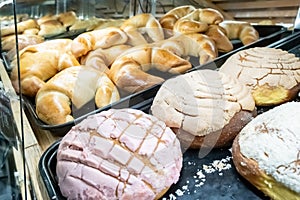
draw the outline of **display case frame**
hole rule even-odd
[[[12,153],[16,161],[18,184],[22,193],[22,199],[47,199],[52,198],[49,194],[48,188],[50,183],[45,183],[45,178],[41,172],[44,169],[41,167],[43,159],[41,160],[44,152],[50,152],[46,150],[53,150],[53,143],[55,147],[62,135],[56,135],[47,128],[43,128],[35,122],[34,116],[31,114],[28,115],[28,111],[23,104],[26,100],[23,102],[19,99],[12,86],[7,72],[6,63],[0,63],[0,75],[7,91],[10,94],[12,107],[19,134],[23,132],[26,135],[18,135],[22,138],[25,137],[25,139],[21,141],[19,145],[24,144],[19,147],[24,150],[14,150]],[[142,97],[143,99],[139,104],[133,105],[133,107],[147,112],[151,104],[152,98],[150,97]],[[290,34],[286,29],[282,29],[282,35],[278,37],[285,37]],[[215,61],[221,63],[231,54],[229,54]],[[215,64],[201,66],[199,67],[208,68],[215,67]],[[24,164],[21,162],[24,158],[25,154],[26,169],[24,171]],[[157,85],[156,87],[150,89],[155,93],[158,89]],[[259,45],[264,46],[268,44],[263,42]],[[269,38],[273,44],[274,40]],[[270,35],[266,35],[267,40]],[[278,46],[282,41],[279,41]],[[253,47],[251,45],[247,48]],[[130,103],[124,103],[128,105]]]

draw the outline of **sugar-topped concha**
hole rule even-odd
[[[236,79],[218,71],[205,69],[207,70],[199,70],[187,73],[168,80],[164,82],[155,97],[151,109],[151,113],[155,116],[163,121],[176,132],[177,136],[184,146],[195,148],[205,147],[209,148],[229,146],[234,138],[245,124],[247,124],[256,114],[256,110],[255,103],[249,89]]]
[[[129,109],[113,109],[92,115],[75,126],[65,135],[60,143],[57,154],[57,163],[56,170],[58,179],[58,183],[63,196],[69,199],[108,199],[112,200],[133,199],[145,200],[158,199],[167,191],[172,184],[177,182],[179,178],[182,165],[182,154],[180,144],[175,135],[170,128],[166,127],[165,123],[155,117],[138,110],[127,108]]]
[[[226,60],[226,62],[220,67],[220,71],[239,79],[243,83],[247,85],[251,90],[257,106],[271,106],[280,104],[292,100],[300,90],[300,59],[293,54],[283,50],[267,47],[256,47],[237,52]]]

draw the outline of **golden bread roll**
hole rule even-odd
[[[259,39],[259,34],[257,31],[250,23],[241,21],[224,21],[218,25],[222,26],[226,31],[226,34],[229,39],[239,39],[245,45],[247,45],[256,41]]]
[[[58,20],[57,19],[58,16],[56,15],[51,14],[47,14],[37,19],[38,26],[39,25],[40,25],[48,21]]]
[[[95,100],[95,107],[100,108],[116,101],[120,99],[119,94],[117,89],[113,83],[106,74],[90,67],[82,66],[73,66],[61,71],[54,76],[43,85],[38,92],[35,99],[36,105],[36,112],[39,118],[46,123],[52,125],[62,124],[72,120],[76,117],[75,108],[78,109],[94,98]]]
[[[150,41],[147,41],[143,35],[143,33],[146,33],[148,37],[151,41],[149,42],[155,42],[160,41],[164,39],[164,33],[162,28],[158,20],[152,15],[148,13],[142,13],[129,18],[125,21],[123,23],[120,28],[125,32],[127,33],[128,37],[128,42],[126,42],[130,45],[135,46],[142,44],[146,44]]]
[[[267,20],[262,20],[257,23],[259,25],[276,25],[276,23],[272,20],[271,20],[265,19]]]
[[[87,19],[77,19],[71,27],[69,27],[70,32],[71,31],[82,30],[90,31],[94,29],[97,25],[101,19],[94,17]]]
[[[38,28],[38,26],[37,22],[33,19],[27,19],[29,20],[22,21],[17,23],[17,32],[20,33],[24,32],[26,29],[37,28]],[[15,28],[14,23],[13,25],[1,27],[1,36],[6,36],[11,34],[15,34]]]
[[[214,41],[219,52],[228,52],[232,50],[233,50],[233,46],[231,42],[227,36],[226,33],[225,29],[218,25],[210,25],[205,33],[205,35],[206,35]]]
[[[20,62],[20,71],[21,89],[19,88],[17,60],[15,59],[11,62],[12,70],[10,77],[14,88],[17,92],[22,92],[22,94],[33,97],[35,96],[40,87],[44,85],[46,80],[47,80],[63,69],[71,66],[80,65],[77,59],[72,55],[70,51],[71,39],[57,39],[45,41],[39,44],[33,45],[28,46],[21,50],[19,54]]]
[[[87,54],[89,51],[94,50],[100,48],[107,48],[111,47],[115,45],[125,44],[127,42],[128,38],[125,32],[123,32],[120,28],[112,27],[108,27],[108,28],[86,32],[81,34],[74,39],[71,47],[73,55],[78,58],[82,56]]]
[[[106,49],[103,49],[99,48],[93,51],[90,51],[87,55],[82,57],[80,63],[83,65],[97,69],[105,73],[108,73],[111,65],[117,57],[130,48],[132,47],[128,45],[117,45]]]
[[[58,14],[57,19],[59,21],[63,24],[64,27],[69,27],[73,25],[76,21],[77,20],[77,16],[75,12],[73,11],[70,11],[66,12]]]
[[[300,128],[299,124],[300,112],[300,102],[288,102],[272,109],[256,117],[244,127],[234,141],[232,148],[233,162],[235,167],[240,175],[261,191],[271,199],[278,200],[286,199],[293,200],[300,200],[300,170],[299,166],[300,156],[300,150],[299,146],[300,136]]]
[[[251,95],[250,90],[236,79],[218,71],[210,70],[197,70],[167,80],[162,84],[153,101],[151,108],[151,113],[158,118],[165,122],[167,126],[172,128],[185,148],[217,148],[230,146],[233,140],[239,132],[256,114],[256,110],[254,101]]]
[[[22,34],[27,35],[38,35],[39,29],[40,28],[30,28],[25,30],[24,30]]]
[[[224,20],[223,15],[218,11],[214,9],[208,8],[206,8],[202,9],[200,8],[195,10],[183,17],[182,17],[174,24],[173,31],[183,33],[202,33],[208,30],[208,25],[214,24],[218,24]]]
[[[119,56],[112,64],[109,72],[109,76],[118,87],[123,90],[130,93],[134,93],[145,89],[157,84],[161,83],[164,79],[161,77],[150,74],[146,72],[152,69],[159,70],[161,76],[171,73],[175,74],[182,73],[186,71],[192,67],[190,63],[186,60],[181,58],[170,51],[163,48],[147,46],[141,46],[137,47],[134,47],[128,50]]]
[[[195,34],[184,34],[176,35],[160,42],[154,43],[153,45],[157,47],[162,47],[160,48],[166,49],[181,57],[186,57],[190,56],[199,57],[199,64],[203,64],[208,62],[211,61],[216,58],[218,54],[217,49],[213,40],[211,40],[208,36],[201,34],[193,33]]]
[[[40,32],[39,30],[38,35],[45,37],[50,37],[58,35],[66,32],[66,27],[64,27],[62,23],[56,20],[49,20],[41,24],[40,25]]]
[[[98,30],[109,27],[121,27],[121,26],[125,20],[125,19],[105,19],[103,20],[98,22],[94,29],[92,30]]]
[[[257,106],[271,106],[280,104],[292,100],[300,90],[300,59],[293,54],[279,49],[265,47],[256,47],[237,52],[226,60],[226,62],[220,67],[220,71],[239,79],[244,84],[251,89],[254,98]]]
[[[27,35],[21,34],[19,35],[18,36],[18,46],[19,50],[21,50],[30,45],[40,44],[40,43],[44,42],[44,38],[40,36],[36,35]],[[8,51],[6,55],[7,57],[10,61],[13,60],[16,54],[16,46],[15,39],[16,41],[15,35],[10,36],[12,37],[7,37],[6,39],[2,41],[2,48],[4,51]]]
[[[124,200],[149,200],[160,199],[170,186],[178,181],[182,167],[182,154],[179,142],[175,135],[163,122],[152,116],[135,109],[112,109],[96,114],[92,115],[75,126],[65,135],[59,145],[57,157],[56,173],[60,190],[67,199],[106,199],[111,200],[115,199]]]
[[[44,41],[44,38],[40,36],[36,35],[31,35],[19,34],[18,37],[18,45],[20,50],[27,46],[31,45],[38,44]],[[10,35],[12,36],[7,36],[6,38],[2,40],[2,50],[7,51],[12,49],[16,47],[15,45],[16,45],[15,41],[16,39],[15,35]]]
[[[161,25],[164,29],[168,29],[173,30],[173,28],[177,20],[186,15],[190,13],[196,9],[194,6],[189,5],[185,5],[183,6],[179,6],[172,9],[162,16],[159,20],[159,21]]]

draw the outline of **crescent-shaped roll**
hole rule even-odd
[[[74,119],[75,114],[73,110],[80,108],[94,98],[95,100],[95,107],[100,108],[116,101],[120,99],[119,94],[117,89],[113,83],[106,74],[90,67],[82,66],[74,66],[61,71],[58,73],[43,85],[37,94],[35,99],[37,116],[44,122],[51,125],[63,124]]]
[[[143,35],[143,33],[147,33],[148,39],[149,37],[150,42],[155,42],[160,41],[164,39],[164,33],[162,28],[158,20],[152,15],[148,13],[142,13],[129,18],[125,21],[123,23],[120,28],[125,32],[127,33],[129,39],[128,40],[128,44],[135,46],[149,43],[149,41],[147,41]]]
[[[159,20],[159,21],[161,25],[164,29],[168,29],[173,30],[174,24],[175,26],[176,21],[190,13],[196,9],[194,6],[189,5],[185,5],[183,6],[179,6],[172,9],[162,16]]]
[[[192,56],[199,57],[199,64],[203,64],[208,62],[211,61],[216,58],[218,54],[218,50],[216,47],[215,42],[206,35],[197,33],[192,33],[194,34],[184,34],[176,35],[166,40],[157,43],[153,45],[166,49],[172,52],[181,57],[183,57]]]
[[[92,67],[106,73],[108,73],[109,69],[111,65],[117,57],[130,48],[132,47],[129,45],[117,45],[109,48],[104,49],[100,48],[97,49],[89,52],[89,53],[81,58],[80,63],[83,65],[90,67]]]
[[[56,39],[54,40],[49,40],[35,45],[31,45],[26,47],[20,51],[19,55],[20,61],[20,72],[21,88],[19,88],[18,79],[18,74],[17,59],[13,60],[11,64],[12,68],[12,71],[10,76],[13,86],[17,92],[22,92],[22,94],[32,97],[34,97],[39,89],[44,85],[46,80],[47,80],[63,69],[67,68],[71,66],[80,65],[77,59],[72,54],[69,50],[69,47],[72,41],[71,39]]]
[[[121,28],[113,27],[108,27],[108,28],[86,32],[81,34],[74,39],[71,45],[72,52],[75,57],[78,58],[84,55],[86,55],[89,51],[94,50],[100,48],[107,48],[111,47],[115,45],[125,44],[126,43],[128,39],[127,34],[120,29]]]
[[[218,25],[210,25],[205,33],[205,35],[206,35],[214,41],[219,52],[228,52],[232,50],[233,50],[233,45],[230,40],[227,36],[226,34],[226,30],[222,27]]]
[[[182,17],[174,24],[173,31],[183,33],[202,33],[208,30],[208,25],[214,24],[218,24],[224,20],[223,15],[218,11],[214,9],[208,8],[204,8],[202,9],[200,8],[195,10],[183,17]]]
[[[171,73],[175,74],[182,73],[186,71],[192,67],[190,63],[186,60],[181,58],[170,51],[162,48],[157,47],[145,46],[138,47],[132,48],[125,52],[117,58],[111,66],[109,74],[110,77],[117,86],[121,89],[127,92],[132,93],[140,91],[150,87],[156,84],[163,82],[163,76]],[[157,76],[146,73],[153,68],[159,72],[159,75]]]
[[[259,39],[259,34],[258,32],[250,23],[242,21],[230,21],[226,20],[219,24],[221,26],[226,30],[226,34],[229,39],[239,39],[245,45],[247,45],[256,41]]]
[[[17,23],[17,33],[21,33],[25,31],[26,29],[37,28],[38,28],[38,24],[37,24],[36,20],[32,19],[27,19],[29,20],[22,21]],[[9,25],[11,26],[7,26],[1,27],[1,37],[6,36],[11,34],[15,34],[15,26],[13,25]]]

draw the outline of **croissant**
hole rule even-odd
[[[103,49],[99,48],[93,51],[90,51],[87,55],[82,57],[81,60],[81,64],[90,67],[92,67],[106,73],[108,73],[109,69],[110,66],[117,57],[122,53],[132,47],[128,45],[117,45],[106,49]]]
[[[125,52],[117,58],[111,66],[109,73],[110,78],[118,87],[127,92],[132,93],[137,92],[150,87],[156,84],[159,84],[165,80],[161,77],[157,76],[146,73],[150,70],[157,69],[155,70],[160,71],[160,76],[167,75],[166,71],[173,74],[182,73],[186,71],[192,67],[190,63],[186,60],[181,58],[173,53],[165,49],[157,47],[153,47],[146,45],[144,46],[134,47]]]
[[[47,80],[63,69],[72,66],[79,65],[79,63],[75,57],[70,53],[68,46],[71,44],[72,40],[68,39],[58,39],[46,41],[42,43],[28,46],[21,50],[19,54],[20,62],[20,71],[21,89],[19,88],[18,79],[18,74],[17,59],[13,60],[11,64],[12,66],[11,78],[12,84],[16,92],[21,92],[27,96],[34,97],[39,89],[44,85],[46,80]]]
[[[226,31],[227,37],[230,39],[240,39],[243,44],[246,45],[254,42],[258,40],[259,38],[259,34],[256,30],[250,23],[241,21],[225,21],[219,24],[219,25],[223,27]]]
[[[71,45],[71,50],[74,56],[77,58],[87,54],[89,51],[94,50],[98,48],[108,48],[115,45],[125,44],[127,42],[128,38],[125,32],[123,32],[120,28],[112,27],[108,27],[108,28],[86,32],[81,34],[74,39]]]
[[[224,20],[224,18],[222,14],[218,11],[214,9],[208,8],[206,8],[202,9],[200,8],[193,11],[185,16],[181,18],[174,24],[173,31],[183,33],[201,33],[205,32],[208,28],[208,25],[213,24],[218,24]]]
[[[186,34],[176,35],[166,40],[160,42],[155,45],[157,46],[166,49],[181,57],[193,56],[198,57],[199,57],[199,63],[202,64],[212,60],[217,57],[218,53],[214,41],[207,36],[208,35],[194,33],[192,34]]]
[[[180,6],[170,10],[158,20],[163,28],[173,30],[174,25],[178,19],[179,19],[190,13],[195,10],[195,7],[190,5],[186,5],[184,6]]]
[[[208,29],[205,33],[205,35],[209,36],[215,43],[217,48],[219,52],[228,52],[232,50],[233,50],[233,46],[231,42],[227,36],[226,34],[226,30],[222,27],[218,25],[209,25]]]
[[[164,39],[164,33],[162,28],[158,20],[152,15],[148,13],[144,13],[133,16],[124,22],[123,23],[120,28],[125,32],[127,33],[128,37],[128,44],[135,46],[148,43],[148,42],[142,34],[142,32],[148,33],[147,34],[149,38],[149,39],[153,41],[154,42],[159,41]]]
[[[38,25],[36,21],[32,19],[30,19],[20,22],[17,23],[17,32],[20,33],[24,32],[27,29],[33,28],[37,28],[38,26]],[[16,33],[15,32],[15,27],[14,25],[10,25],[10,26],[1,27],[1,35],[2,37],[5,36],[12,34]]]
[[[19,35],[18,36],[18,46],[19,50],[21,50],[30,45],[33,45],[38,44],[44,42],[44,38],[40,36],[36,35],[27,35],[21,34]],[[15,41],[16,41],[15,35],[11,35],[6,37],[5,38],[2,42],[2,49],[6,51],[8,51],[6,55],[10,61],[13,60],[14,57],[16,52],[15,45],[16,45]]]
[[[47,124],[54,125],[65,123],[73,120],[76,115],[75,110],[80,108],[94,98],[97,109],[119,100],[120,97],[117,89],[113,83],[106,74],[92,68],[83,66],[74,66],[61,71],[54,76],[40,89],[36,96],[36,112],[39,118]]]

